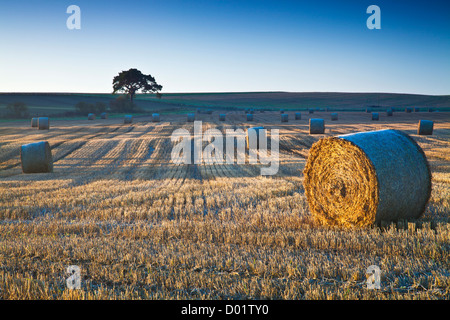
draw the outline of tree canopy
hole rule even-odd
[[[162,90],[162,86],[157,83],[154,77],[150,75],[146,75],[137,69],[133,68],[128,70],[120,72],[113,80],[113,94],[117,92],[123,92],[127,94],[130,98],[131,103],[133,103],[133,99],[136,93],[140,91],[143,93],[157,93]]]

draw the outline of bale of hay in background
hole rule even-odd
[[[191,113],[187,114],[187,122],[194,122],[195,120],[195,113]]]
[[[219,114],[219,121],[225,121],[226,119],[226,114]]]
[[[306,197],[312,214],[320,222],[326,225],[334,225],[347,227],[356,226],[367,226],[384,221],[396,221],[402,219],[416,219],[421,216],[430,197],[431,189],[431,174],[425,154],[416,142],[406,134],[397,130],[382,130],[351,134],[321,139],[312,146],[304,171],[304,184]]]
[[[88,120],[95,120],[96,117],[94,113],[89,113],[88,116]]]
[[[411,107],[407,107],[406,109],[405,107],[405,112],[408,113],[412,113],[412,108]]]
[[[101,119],[108,119],[108,114],[104,112],[100,114]]]
[[[414,112],[420,112],[420,108],[418,107],[414,107]]]
[[[284,109],[280,109],[280,114],[284,114],[285,110],[284,112]]]
[[[331,120],[334,121],[338,120],[338,113],[331,113]]]
[[[393,116],[393,110],[394,109],[390,108],[388,110],[387,108],[386,115],[389,116]]]
[[[433,133],[433,128],[434,122],[430,120],[420,120],[418,124],[418,135],[432,135]]]
[[[31,127],[38,127],[38,118],[32,118],[31,121]]]
[[[246,117],[247,121],[253,121],[253,114],[247,114]]]
[[[379,119],[379,113],[377,112],[372,112],[372,120],[374,121],[378,121]]]
[[[309,114],[313,114],[314,113],[314,109],[310,108],[311,109],[308,109]]]
[[[132,123],[132,119],[133,119],[132,115],[125,115],[124,120],[124,124],[130,124]]]
[[[160,114],[158,113],[153,113],[152,116],[152,122],[160,122]]]
[[[20,151],[22,169],[23,173],[44,173],[53,172],[53,162],[51,150],[49,143],[46,141],[39,142],[22,145]]]
[[[366,113],[371,113],[372,112],[372,108],[366,108]]]
[[[309,133],[312,134],[324,134],[325,128],[325,123],[323,119],[310,119],[309,122]]]
[[[295,115],[295,120],[301,120],[301,113],[300,112],[296,112]]]
[[[41,130],[49,130],[49,118],[47,117],[39,117],[38,120],[38,129]]]
[[[260,131],[263,130],[261,133],[261,139],[266,139],[267,141],[267,132],[263,129],[265,128],[263,127],[252,127],[247,129],[246,140],[246,148],[249,149],[250,149],[249,135],[252,130],[256,135],[256,143],[255,147],[259,149],[260,145],[260,141],[259,137],[260,135]]]
[[[288,122],[288,114],[281,114],[281,122]]]

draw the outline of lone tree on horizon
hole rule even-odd
[[[139,90],[143,93],[154,92],[158,94],[161,89],[162,91],[162,86],[156,83],[155,78],[150,75],[146,75],[137,69],[132,68],[127,71],[123,71],[113,78],[113,95],[117,92],[123,92],[130,96],[130,101],[133,105],[133,99],[135,95]]]

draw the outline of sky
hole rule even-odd
[[[86,0],[0,0],[0,92],[65,92],[112,93],[112,78],[121,71],[136,68],[146,74],[150,74],[163,86],[162,93],[181,92],[237,92],[260,91],[322,92],[383,92],[446,95],[450,94],[450,1],[363,0],[345,1],[320,0],[316,1],[254,0],[148,0],[142,1]],[[77,5],[81,11],[81,30],[69,30],[65,22],[71,15],[66,12],[69,5]],[[367,29],[366,21],[372,15],[365,12],[371,4],[380,7],[380,29]]]

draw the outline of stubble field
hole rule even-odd
[[[280,131],[280,166],[277,176],[260,176],[260,165],[242,164],[189,165],[172,163],[170,155],[173,147],[170,137],[174,129],[185,128],[192,132],[193,124],[187,123],[185,115],[161,115],[161,122],[153,123],[150,117],[135,118],[132,124],[125,124],[119,119],[70,121],[54,120],[48,132],[31,128],[28,121],[0,124],[0,299],[450,299],[450,114],[446,112],[432,113],[395,113],[393,117],[381,116],[380,121],[371,121],[370,114],[359,112],[340,112],[338,121],[330,121],[330,112],[302,113],[302,120],[294,120],[294,114],[289,111],[289,122],[281,124],[279,112],[254,113],[255,122],[246,122],[244,112],[227,112],[227,121],[220,123],[216,110],[212,115],[198,114],[197,120],[203,120],[203,129],[216,128],[223,132],[228,128],[246,128],[259,125]],[[401,130],[411,135],[423,149],[429,161],[433,177],[431,199],[423,217],[416,221],[371,228],[350,230],[320,226],[312,219],[304,193],[302,172],[311,146],[320,137],[389,128]],[[22,174],[20,162],[20,145],[41,140],[47,140],[52,148],[55,172],[44,174]],[[82,284],[80,291],[66,288],[67,269],[71,264],[81,267]],[[381,268],[381,289],[367,290],[366,271],[371,264]],[[326,130],[325,135],[308,135],[308,119],[325,118]],[[433,136],[417,136],[418,119],[435,120]]]

